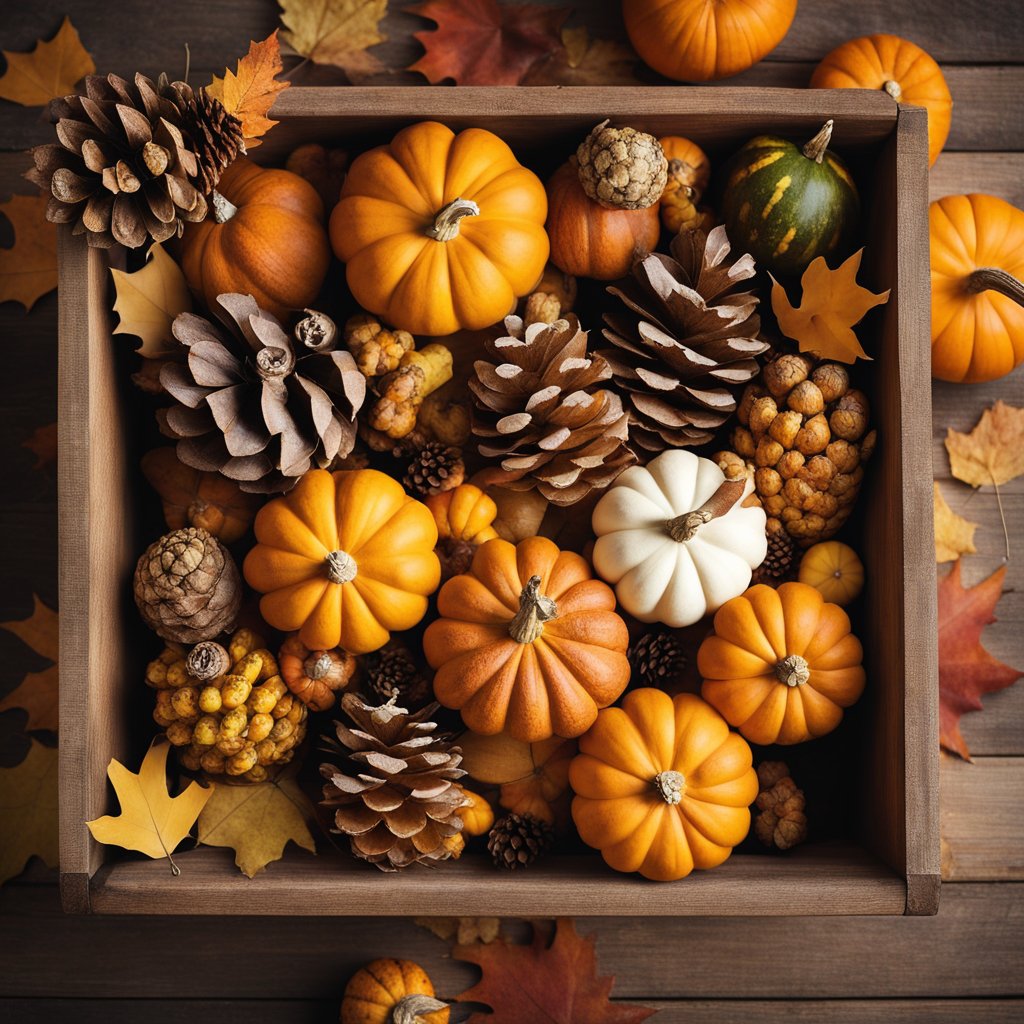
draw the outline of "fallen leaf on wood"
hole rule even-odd
[[[476,964],[484,974],[478,983],[457,997],[460,1002],[480,1002],[492,1007],[493,1014],[474,1013],[466,1024],[593,1024],[639,1024],[657,1011],[646,1007],[609,1001],[614,977],[597,978],[597,965],[593,939],[579,937],[571,920],[561,919],[557,922],[553,942],[548,946],[543,932],[535,924],[533,942],[529,945],[514,945],[501,940],[489,945],[459,946],[452,951],[456,959]]]
[[[934,522],[936,557],[938,563],[954,561],[964,554],[977,552],[972,538],[978,525],[962,517],[950,508],[941,492],[937,481],[932,483],[934,488]]]
[[[801,280],[802,297],[800,307],[792,307],[785,288],[772,277],[772,305],[782,334],[798,342],[800,352],[812,352],[823,359],[830,359],[853,364],[858,358],[870,359],[861,346],[852,328],[872,308],[888,301],[890,290],[876,294],[857,284],[856,278],[864,251],[862,247],[835,270],[830,270],[823,256],[815,258],[803,273]]]
[[[27,730],[58,731],[58,622],[58,614],[33,595],[33,613],[28,619],[0,623],[0,627],[16,635],[37,654],[53,663],[41,672],[29,672],[18,686],[0,701],[0,712],[19,707],[28,712]]]
[[[247,877],[252,878],[270,863],[280,859],[289,840],[315,855],[316,846],[307,824],[313,813],[308,800],[292,776],[283,779],[248,785],[218,784],[199,816],[199,842],[208,846],[233,848],[236,854],[235,863]]]
[[[120,803],[121,813],[116,816],[107,815],[86,823],[97,842],[140,852],[154,859],[167,857],[174,875],[181,873],[170,854],[189,833],[214,790],[192,781],[182,794],[171,797],[167,789],[166,766],[170,743],[158,740],[149,748],[138,774],[131,772],[114,758],[108,764],[108,775]]]
[[[135,335],[141,339],[142,343],[137,352],[145,358],[159,359],[177,353],[182,347],[173,336],[171,326],[175,316],[192,310],[190,293],[184,276],[179,266],[166,252],[161,244],[156,243],[150,248],[145,265],[135,272],[127,272],[112,268],[111,272],[114,282],[116,294],[114,310],[119,316],[119,323],[113,332]]]
[[[534,66],[522,82],[526,85],[614,85],[639,84],[636,76],[637,54],[628,46],[615,40],[591,39],[585,26],[561,29],[562,48]]]
[[[340,67],[350,76],[371,74],[381,68],[381,61],[366,52],[367,48],[387,40],[379,25],[387,11],[387,0],[279,0],[282,24],[286,27],[282,38],[298,54],[316,63]]]
[[[53,422],[36,428],[28,438],[22,442],[22,446],[32,452],[37,457],[33,468],[36,472],[57,461],[57,423]]]
[[[26,757],[21,763],[11,768],[0,768],[0,819],[3,823],[0,837],[0,884],[21,873],[31,856],[39,856],[50,868],[58,867],[58,751],[33,739]]]
[[[222,103],[229,113],[240,120],[247,151],[261,145],[260,138],[278,122],[266,117],[279,93],[291,84],[275,77],[283,70],[277,29],[269,37],[261,42],[251,41],[248,54],[238,61],[236,73],[227,68],[223,78],[214,77],[206,90]]]
[[[56,35],[49,41],[39,41],[30,53],[3,52],[8,68],[0,78],[0,97],[27,106],[42,106],[54,99],[74,92],[76,83],[86,76],[95,72],[96,68],[92,58],[82,45],[80,38],[69,17],[65,17]]]
[[[11,300],[20,302],[28,312],[39,298],[57,286],[57,226],[46,220],[47,196],[14,195],[7,203],[0,203],[0,210],[10,221],[14,230],[14,245],[9,249],[0,249],[0,302]]]
[[[965,713],[982,710],[981,696],[1009,687],[1024,674],[996,659],[980,644],[983,627],[996,621],[994,611],[1001,594],[1006,571],[1005,565],[976,586],[966,590],[961,583],[961,564],[958,560],[938,584],[938,637],[940,705],[940,743],[943,748],[969,761],[970,755],[959,728],[960,717]]]
[[[500,918],[494,917],[418,917],[413,919],[415,924],[426,929],[443,941],[459,945],[469,945],[475,943],[488,944],[495,941],[500,935]]]
[[[414,33],[414,37],[422,43],[426,53],[407,69],[420,72],[434,85],[449,78],[462,85],[518,85],[540,60],[563,48],[559,30],[571,11],[567,8],[554,8],[533,4],[499,5],[496,0],[429,0],[405,9],[437,23],[437,30]]]
[[[1024,410],[1005,404],[1000,400],[990,409],[986,409],[971,433],[962,433],[948,428],[945,443],[949,455],[952,476],[974,487],[990,484],[997,486],[1007,483],[1024,473]]]

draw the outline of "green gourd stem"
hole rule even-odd
[[[676,770],[667,770],[657,774],[652,781],[661,798],[669,805],[677,805],[681,802],[683,790],[685,786],[685,780],[683,775]]]
[[[975,294],[989,290],[995,291],[1009,298],[1020,305],[1024,306],[1024,283],[1003,269],[994,267],[983,267],[972,272],[967,279],[965,287],[968,293]]]
[[[729,512],[741,497],[745,488],[745,481],[737,480],[725,480],[708,499],[703,505],[696,509],[678,516],[666,522],[666,531],[673,540],[679,543],[685,543],[693,538],[701,526]]]
[[[432,226],[427,229],[427,236],[441,242],[448,242],[458,236],[460,228],[459,223],[463,217],[480,215],[480,207],[473,201],[459,197],[452,201],[439,211]]]
[[[886,80],[881,88],[898,103],[902,101],[903,95],[901,86],[896,80]]]
[[[808,681],[810,673],[808,662],[801,655],[788,655],[777,663],[775,667],[775,673],[780,682],[790,687],[795,687],[804,684]]]
[[[426,1015],[445,1009],[447,1004],[430,996],[418,993],[414,993],[403,997],[393,1006],[389,1020],[391,1024],[426,1024]]]
[[[803,155],[819,164],[823,162],[824,156],[830,142],[834,124],[833,120],[829,119],[821,129],[802,149]]]
[[[340,550],[333,550],[325,558],[327,578],[331,583],[344,584],[355,578],[357,574],[357,566],[355,560],[347,552]]]
[[[557,605],[554,600],[540,593],[541,578],[535,575],[530,578],[521,592],[519,608],[509,626],[509,634],[518,643],[532,643],[544,632],[544,623],[557,617]]]
[[[229,220],[237,214],[238,208],[221,193],[214,189],[211,196],[211,205],[214,221],[219,224],[222,224]]]

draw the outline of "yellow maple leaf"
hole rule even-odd
[[[279,0],[282,22],[285,27],[284,40],[296,53],[317,63],[337,66],[351,75],[372,73],[380,67],[380,61],[365,52],[368,48],[387,40],[379,25],[387,10],[387,0]]]
[[[962,433],[948,428],[945,443],[950,459],[951,471],[954,477],[974,487],[992,484],[998,487],[1024,473],[1024,410],[1005,404],[1000,400],[990,409],[985,410],[971,433]]]
[[[41,296],[54,289],[57,284],[57,226],[46,220],[47,196],[14,195],[7,203],[0,203],[0,211],[6,215],[14,228],[14,245],[7,249],[0,249],[0,302],[11,300],[23,303],[27,312]]]
[[[315,843],[306,822],[313,815],[308,800],[292,776],[252,785],[218,785],[199,817],[199,843],[211,846],[233,848],[236,854],[235,864],[250,879],[270,863],[281,858],[285,847],[290,840],[312,853],[316,853]]]
[[[39,856],[50,868],[58,865],[58,751],[32,740],[27,757],[19,764],[10,768],[0,768],[0,820],[4,823],[0,835],[0,884],[21,873],[30,857]]]
[[[28,712],[27,729],[57,731],[58,727],[58,666],[54,663],[43,671],[28,673],[18,687],[0,701],[0,712],[14,708],[22,708]],[[33,595],[34,606],[32,615],[27,619],[3,623],[0,626],[17,636],[38,655],[56,663],[58,656],[58,614],[41,602],[37,595]]]
[[[146,358],[159,358],[174,354],[180,348],[171,331],[172,322],[178,314],[190,311],[192,307],[190,294],[184,275],[176,262],[170,257],[158,242],[150,248],[146,264],[137,271],[131,273],[111,268],[116,294],[114,310],[119,316],[119,322],[113,333],[135,334],[143,343],[137,352]]]
[[[122,813],[116,816],[106,815],[86,823],[97,842],[140,852],[154,859],[167,857],[175,876],[181,873],[170,854],[187,835],[214,791],[193,781],[179,796],[171,797],[167,789],[166,765],[170,744],[157,740],[148,750],[138,774],[131,772],[114,758],[108,764],[108,776],[118,797]]]
[[[238,61],[236,73],[227,68],[223,78],[213,77],[207,91],[222,103],[229,113],[241,121],[247,151],[261,144],[258,139],[277,123],[266,116],[275,102],[278,93],[289,86],[290,82],[277,80],[276,76],[283,70],[277,29],[269,37],[261,42],[251,41],[248,54]]]
[[[830,359],[853,364],[858,358],[870,359],[861,346],[852,328],[872,308],[888,301],[890,290],[877,294],[857,284],[856,278],[864,251],[862,247],[835,270],[831,270],[823,257],[814,258],[801,277],[802,298],[800,307],[794,307],[790,302],[785,288],[772,277],[772,306],[783,334],[798,342],[800,352],[812,352],[822,359]]]
[[[60,28],[51,41],[38,41],[34,49],[29,53],[2,52],[7,62],[7,70],[0,78],[0,97],[27,106],[45,105],[52,99],[72,93],[77,82],[97,70],[92,58],[82,45],[80,38],[69,17],[65,18]]]
[[[976,552],[973,537],[977,524],[962,517],[951,509],[941,492],[938,482],[934,482],[934,520],[936,559],[938,563],[954,561],[962,555]]]

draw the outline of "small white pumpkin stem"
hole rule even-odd
[[[303,669],[304,674],[309,678],[313,680],[317,680],[321,679],[328,674],[332,666],[332,660],[328,651],[321,651],[319,652],[311,652],[304,662]]]
[[[437,213],[434,224],[425,231],[429,237],[441,242],[448,242],[459,235],[459,223],[462,218],[468,216],[477,216],[481,213],[478,204],[473,201],[458,197],[444,207]]]
[[[775,673],[780,682],[790,687],[795,687],[807,683],[810,673],[808,662],[801,655],[788,655],[777,663],[775,667]]]
[[[667,770],[657,774],[652,781],[662,799],[669,805],[677,805],[681,802],[683,789],[685,788],[685,778],[680,772],[673,770]]]
[[[703,505],[696,509],[678,516],[666,522],[666,529],[670,537],[678,543],[685,543],[693,538],[701,526],[728,513],[741,498],[745,488],[745,480],[725,480]]]
[[[814,161],[820,165],[823,161],[824,155],[830,142],[834,124],[831,119],[826,122],[818,133],[804,146],[802,151],[805,157]]]
[[[424,1016],[446,1008],[447,1004],[435,998],[419,993],[405,996],[393,1007],[390,1018],[390,1024],[427,1024]]]
[[[966,291],[971,294],[975,294],[988,290],[995,291],[1009,298],[1020,305],[1024,306],[1024,283],[1003,269],[995,267],[985,267],[974,270],[968,277],[965,284]]]
[[[886,80],[883,84],[883,90],[898,103],[902,101],[903,97],[902,89],[900,83],[894,80]]]
[[[336,584],[345,584],[355,578],[357,574],[357,564],[350,554],[341,550],[330,551],[325,560],[327,577],[330,582]]]
[[[237,214],[238,208],[221,193],[214,189],[211,196],[211,204],[214,221],[219,224],[223,224]]]
[[[544,628],[543,623],[558,617],[557,605],[554,600],[540,593],[540,576],[532,576],[521,591],[519,609],[509,626],[509,634],[518,643],[533,643],[543,632]]]

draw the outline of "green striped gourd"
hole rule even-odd
[[[804,147],[776,136],[759,136],[746,143],[732,159],[721,208],[733,250],[752,253],[759,265],[778,274],[798,274],[817,256],[827,256],[843,244],[856,222],[859,210],[858,191],[846,166],[828,148],[833,126],[831,119]]]

